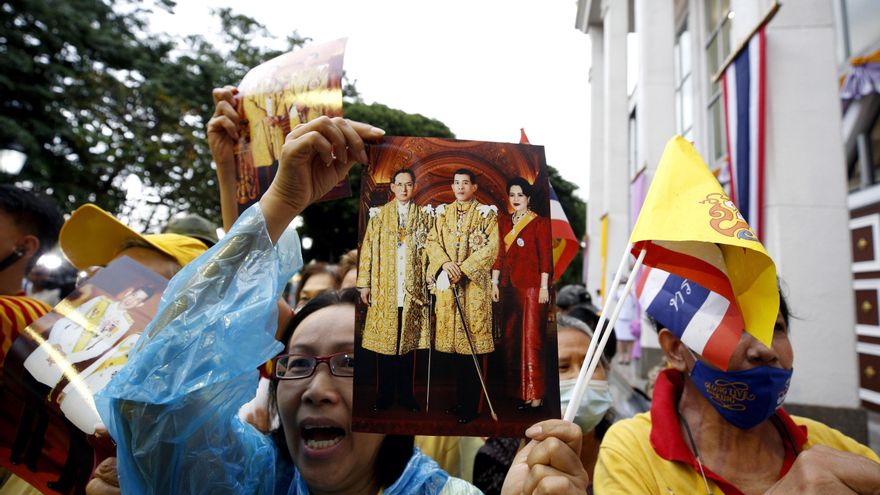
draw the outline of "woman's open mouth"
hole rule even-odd
[[[346,434],[345,430],[339,427],[330,425],[302,425],[300,435],[306,447],[313,450],[321,450],[330,448],[342,441]]]

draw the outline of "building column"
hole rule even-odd
[[[637,137],[638,155],[643,161],[639,166],[646,165],[646,182],[650,184],[668,140],[675,134],[674,51],[675,33],[674,0],[635,0],[635,30],[638,35],[638,54],[640,61],[637,79]],[[659,348],[656,332],[642,331],[641,342],[643,347]]]
[[[603,181],[602,199],[604,209],[597,214],[608,214],[608,244],[605,285],[608,295],[616,289],[610,286],[622,254],[627,244],[630,232],[629,207],[628,126],[627,62],[627,49],[626,40],[629,29],[629,0],[613,0],[606,3],[603,18],[604,44],[604,100],[602,101],[604,118]],[[608,299],[607,294],[603,294],[604,299]]]
[[[635,0],[635,29],[638,34],[638,52],[640,60],[640,68],[637,81],[638,104],[637,109],[637,131],[639,154],[648,168],[649,178],[653,176],[668,140],[675,134],[674,51],[675,33],[674,0]]]
[[[597,290],[600,286],[600,272],[601,226],[600,219],[605,209],[603,201],[604,175],[604,106],[601,102],[605,100],[604,87],[604,35],[602,25],[590,25],[589,30],[591,45],[590,89],[591,95],[590,141],[590,164],[589,199],[587,213],[587,230],[589,237],[588,257],[583,263],[588,263],[588,278],[585,283],[591,295],[595,296]]]
[[[841,133],[841,109],[838,92],[832,3],[822,0],[804,0],[785,3],[766,30],[767,76],[766,99],[765,246],[775,261],[793,313],[791,339],[794,350],[794,377],[787,400],[792,403],[839,407],[858,407],[858,379],[854,325],[854,303],[847,201],[847,185]]]

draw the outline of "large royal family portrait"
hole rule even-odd
[[[357,287],[361,295],[357,315],[354,429],[393,434],[520,436],[527,426],[546,418],[560,418],[555,327],[552,316],[553,280],[548,176],[542,147],[529,145],[427,138],[389,138],[369,149],[369,165],[362,174],[359,256]]]

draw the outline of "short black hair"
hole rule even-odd
[[[507,183],[506,187],[508,194],[513,186],[519,186],[524,194],[527,198],[531,199],[534,193],[534,187],[525,179],[521,177],[517,176],[510,179]]]
[[[55,247],[58,241],[58,236],[64,220],[56,204],[48,197],[10,185],[0,185],[0,209],[11,217],[16,226],[39,239],[40,245],[37,251],[29,263],[29,268],[34,265],[41,255]]]
[[[471,179],[472,184],[477,185],[477,176],[475,172],[469,169],[463,168],[458,168],[453,174],[453,180],[456,175],[466,175]]]
[[[394,173],[391,178],[391,182],[394,183],[398,175],[405,173],[405,174],[409,174],[414,184],[416,180],[416,179],[415,175],[411,169],[407,168],[401,168]]]
[[[340,275],[334,266],[325,262],[317,261],[312,261],[304,266],[299,274],[300,278],[295,291],[295,299],[297,303],[299,303],[302,290],[308,280],[313,276],[320,274],[328,274],[333,278],[334,288],[338,288],[341,281]]]
[[[780,286],[779,291],[779,311],[782,317],[787,329],[789,328],[790,320],[793,316],[790,311],[790,309],[785,295],[781,286],[782,283],[781,278],[778,282]]]
[[[147,285],[143,285],[145,286],[140,286],[132,288],[131,292],[132,294],[139,291],[143,292],[147,296],[145,300],[149,299],[151,297],[155,294],[155,288]]]
[[[287,344],[295,330],[302,322],[306,318],[313,313],[319,310],[330,306],[339,305],[356,305],[359,298],[359,292],[355,289],[346,289],[342,290],[329,290],[322,293],[311,300],[296,312],[295,316],[289,322],[282,333],[280,341],[285,347],[284,352],[287,352]]]
[[[375,474],[380,485],[384,488],[390,487],[402,474],[413,453],[414,443],[414,437],[410,435],[386,435],[380,447],[377,458]],[[337,305],[350,305],[355,306],[360,297],[358,290],[354,288],[326,291],[313,299],[300,309],[287,325],[282,333],[281,342],[284,346],[282,353],[288,352],[288,344],[292,335],[302,322],[310,315],[322,309]],[[271,435],[282,458],[292,461],[281,421],[279,426]],[[277,410],[277,380],[271,380],[269,390],[269,397],[270,413]]]

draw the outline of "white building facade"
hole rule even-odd
[[[880,27],[875,16],[873,30],[864,28],[864,12],[877,10],[863,1],[833,0],[800,0],[784,3],[766,27],[766,93],[764,245],[773,258],[794,316],[791,335],[795,353],[794,376],[787,403],[841,411],[860,411],[862,407],[880,407],[880,382],[875,396],[859,382],[868,364],[856,351],[877,351],[876,373],[880,381],[880,316],[869,331],[877,340],[866,342],[857,333],[855,305],[860,284],[872,290],[872,316],[877,314],[880,283],[880,254],[870,266],[871,282],[854,282],[850,221],[851,200],[847,171],[859,138],[844,139],[840,79],[848,58],[870,49],[871,43],[841,50],[841,23],[849,3],[864,11],[856,29],[861,39],[879,36]],[[641,173],[649,183],[668,139],[677,133],[692,141],[707,163],[725,181],[727,165],[722,88],[712,79],[732,52],[738,48],[774,6],[773,0],[579,0],[576,26],[590,36],[592,44],[591,93],[592,103],[589,202],[587,228],[590,241],[588,290],[592,293],[610,283],[632,226],[631,189]],[[878,204],[870,219],[855,223],[878,227],[871,234],[880,236],[880,188],[872,189],[880,179],[880,163],[860,167],[878,167],[877,175],[858,191],[875,190],[860,205]],[[648,368],[658,356],[656,337],[646,330],[641,337]],[[600,245],[604,218],[607,231],[607,258],[603,271]],[[871,128],[863,117],[859,127],[871,145]]]

